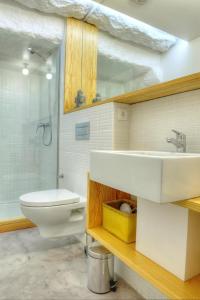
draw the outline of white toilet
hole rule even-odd
[[[60,237],[79,233],[84,232],[85,228],[85,211],[86,199],[76,194],[64,189],[53,189],[55,190],[50,190],[34,192],[23,195],[20,198],[20,203],[23,214],[35,224],[38,226],[41,236],[48,238]]]

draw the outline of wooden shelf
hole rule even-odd
[[[200,275],[185,282],[180,279],[148,258],[141,254],[135,250],[135,244],[127,244],[112,235],[102,227],[102,204],[108,200],[123,199],[130,199],[130,195],[123,192],[96,182],[88,178],[88,187],[87,210],[87,232],[108,249],[131,269],[137,273],[156,288],[159,290],[170,299],[188,300],[195,299],[200,299]],[[200,198],[187,200],[174,203],[174,204],[189,208],[200,212]]]
[[[113,102],[128,104],[135,104],[141,102],[157,99],[172,95],[186,92],[194,90],[200,89],[200,73],[195,73],[190,75],[179,78],[173,80],[158,84],[142,89],[132,92],[124,94],[94,103],[66,111],[66,113],[70,113],[95,106]]]
[[[14,219],[7,220],[1,221],[0,222],[0,233],[2,233],[12,231],[23,229],[31,228],[37,226],[34,224],[29,220],[25,218],[19,218],[21,217]]]
[[[151,100],[161,98],[172,95],[190,91],[198,89],[200,89],[200,73],[194,73],[194,74],[178,78],[173,80],[158,84],[142,89],[129,93],[119,96],[108,99],[114,102],[118,102],[122,103],[133,104],[137,103]]]
[[[191,210],[193,210],[200,213],[200,197],[196,197],[198,198],[195,198],[187,200],[183,200],[175,202],[173,203],[176,205],[181,206],[187,208]]]
[[[185,299],[189,300],[194,299],[200,299],[200,275],[188,281],[184,282],[179,279],[175,276],[167,271],[163,268],[135,250],[135,244],[127,244],[121,241],[112,235],[101,227],[95,227],[97,228],[88,229],[87,232],[113,253],[116,256],[122,261],[130,268],[158,289],[165,295],[171,299]]]
[[[86,109],[97,106],[112,102],[114,101],[111,99],[105,99],[107,100],[98,101],[100,102],[93,103],[78,107],[71,109],[65,111],[65,115],[66,114],[70,113],[75,112]]]

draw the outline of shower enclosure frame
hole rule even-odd
[[[58,99],[58,104],[57,121],[58,119],[57,126],[57,136],[56,140],[57,144],[57,158],[56,178],[56,186],[58,189],[59,181],[59,175],[58,177],[59,171],[59,139],[60,119],[60,104],[61,90],[60,92],[61,86],[60,82],[61,70],[61,58],[63,54],[62,47],[61,45],[58,50],[58,56],[56,64],[57,66],[56,70],[59,75],[56,77],[58,89],[57,95]],[[0,221],[0,234],[6,232],[14,231],[22,229],[26,229],[36,227],[36,225],[26,218],[24,217],[16,217],[18,218],[14,218]]]

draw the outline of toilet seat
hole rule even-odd
[[[25,206],[34,207],[50,207],[55,206],[72,204],[81,202],[80,201],[80,196],[65,189],[52,189],[54,190],[39,191],[26,194],[22,195],[20,198],[21,204]]]

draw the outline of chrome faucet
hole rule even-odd
[[[172,132],[174,132],[176,134],[176,138],[167,138],[167,142],[170,143],[171,143],[176,146],[177,153],[178,152],[186,152],[186,135],[183,133],[173,129]]]

